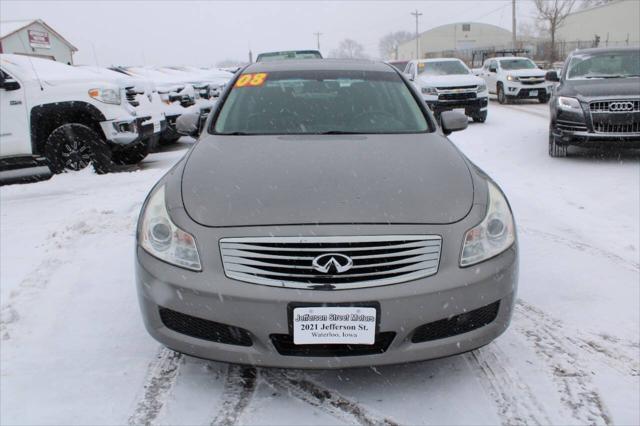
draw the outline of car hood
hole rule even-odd
[[[546,71],[539,69],[521,69],[519,70],[503,70],[504,74],[508,74],[519,77],[545,77],[546,73]]]
[[[197,143],[186,162],[182,178],[182,196],[185,209],[192,219],[205,226],[226,226],[369,223],[442,224],[459,221],[467,215],[473,203],[473,184],[469,169],[463,156],[447,139],[435,133],[428,134],[380,135],[232,136],[206,136]]]
[[[592,98],[605,97],[609,98],[614,97],[640,96],[640,78],[621,78],[619,79],[593,79],[567,80],[563,82],[557,93],[562,96],[567,96],[580,97],[588,99]]]
[[[454,87],[475,85],[484,84],[484,80],[477,76],[470,74],[466,75],[455,75],[433,76],[423,76],[419,75],[417,80],[418,80],[420,86],[439,87]]]

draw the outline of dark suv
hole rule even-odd
[[[549,137],[549,155],[553,157],[565,157],[568,145],[591,146],[614,145],[618,147],[640,148],[640,50],[636,48],[594,48],[574,51],[566,60],[559,77],[556,71],[549,71],[545,78],[550,81],[559,82],[550,104],[551,114]]]

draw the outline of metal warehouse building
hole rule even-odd
[[[68,64],[73,64],[73,54],[78,49],[43,21],[39,19],[35,20],[5,21],[0,21],[0,53],[9,53],[20,54],[51,59]]]
[[[587,9],[577,11],[569,15],[558,30],[557,39],[566,42],[587,41],[594,40],[598,36],[600,46],[640,45],[640,0],[619,0]]]
[[[407,60],[411,59],[428,57],[430,53],[434,53],[457,50],[465,50],[498,46],[508,46],[512,43],[511,32],[503,28],[490,24],[471,22],[459,23],[449,24],[433,28],[424,32],[419,35],[419,55],[416,55],[416,43],[415,39],[402,44],[398,46],[398,59]]]

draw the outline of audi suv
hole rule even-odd
[[[499,186],[467,159],[445,136],[466,127],[468,119],[458,111],[443,112],[438,124],[414,86],[392,65],[375,62],[311,59],[254,63],[238,72],[215,107],[194,147],[154,186],[143,205],[137,228],[136,265],[137,290],[145,325],[151,335],[171,349],[202,358],[252,365],[300,368],[339,368],[410,362],[462,353],[487,344],[505,331],[510,321],[517,285],[518,260],[515,224],[508,202]],[[197,128],[198,116],[182,116],[178,125],[185,134]]]
[[[546,80],[559,83],[550,102],[551,118],[549,133],[549,155],[556,157],[566,157],[570,145],[589,147],[596,146],[610,146],[620,148],[640,148],[640,50],[636,48],[595,48],[575,51],[566,59],[560,76],[556,71],[547,71]]]

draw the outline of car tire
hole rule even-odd
[[[544,95],[539,96],[538,101],[539,99],[539,103],[544,104],[548,103],[550,99],[550,96],[546,94]]]
[[[503,87],[501,83],[499,83],[497,87],[497,98],[499,103],[502,104],[506,104],[507,102],[507,98],[504,92]]]
[[[131,165],[136,164],[143,160],[150,152],[149,145],[146,141],[142,142],[138,142],[131,145],[133,146],[127,146],[114,151],[112,158],[113,163],[117,165]]]
[[[475,113],[471,116],[474,122],[483,123],[486,121],[488,113],[488,111],[484,110],[486,111],[480,111]]]
[[[77,123],[69,123],[58,127],[50,134],[45,143],[44,152],[52,172],[58,174],[67,171],[78,171],[85,168],[92,163],[97,174],[107,173],[111,168],[111,149],[103,139],[92,129],[85,125]]]
[[[558,144],[555,136],[551,130],[549,132],[549,155],[552,157],[567,157],[567,145]]]

